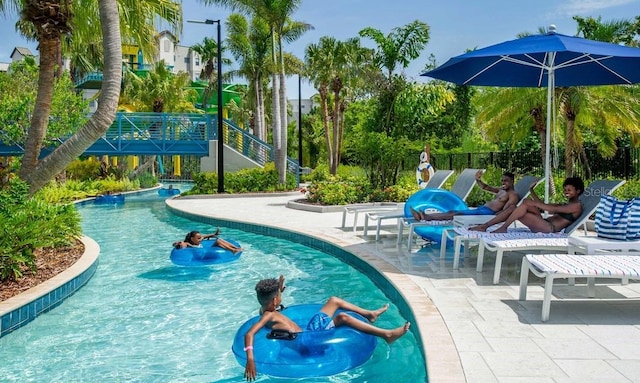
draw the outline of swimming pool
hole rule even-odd
[[[289,285],[282,298],[285,305],[300,303],[320,303],[332,295],[338,295],[365,307],[379,307],[389,299],[364,275],[333,257],[296,243],[222,227],[222,237],[237,239],[246,249],[238,262],[206,268],[185,268],[172,265],[169,260],[170,243],[183,237],[188,230],[214,231],[212,227],[172,215],[157,194],[149,193],[138,197],[128,197],[124,206],[86,205],[80,207],[84,232],[101,245],[100,263],[96,274],[84,287],[53,311],[39,317],[28,325],[0,339],[0,376],[11,381],[30,382],[71,381],[183,382],[242,382],[243,367],[237,364],[231,352],[231,344],[237,328],[247,319],[257,314],[258,307],[253,288],[258,279],[285,274]],[[420,382],[426,380],[424,362],[414,335],[410,333],[390,346],[380,342],[371,360],[359,368],[332,377],[306,381],[350,382],[355,381],[389,381]],[[382,327],[395,327],[405,323],[394,304],[376,323]],[[260,374],[259,380],[280,381]]]

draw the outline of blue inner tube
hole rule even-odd
[[[191,247],[180,249],[173,248],[170,255],[170,259],[174,264],[182,266],[205,266],[215,264],[225,263],[237,260],[243,252],[235,253],[217,246],[213,246],[216,240],[210,239],[202,240],[202,247],[199,248]],[[233,240],[225,239],[227,241],[238,247],[241,247],[239,243]]]
[[[118,194],[114,195],[101,195],[96,197],[94,201],[95,204],[114,204],[123,203],[125,202],[125,198],[123,194]]]
[[[258,374],[262,373],[273,376],[289,378],[330,376],[356,367],[369,360],[377,344],[377,340],[375,336],[363,333],[346,326],[341,326],[330,330],[298,333],[295,339],[291,340],[266,338],[271,330],[264,328],[260,329],[254,336],[253,352]],[[318,304],[305,304],[288,307],[282,311],[304,330],[309,320],[321,309],[322,305]],[[248,320],[238,329],[233,342],[232,350],[237,360],[242,366],[246,366],[246,353],[244,349],[244,335],[252,325],[258,321],[260,317],[256,316]],[[347,311],[347,313],[360,320],[368,322],[365,318],[356,313]]]
[[[426,188],[414,194],[406,201],[404,209],[405,217],[413,217],[410,210],[411,206],[415,210],[419,211],[430,210],[435,210],[439,212],[445,212],[455,210],[464,210],[468,209],[467,204],[459,197],[455,194],[447,190],[431,188]],[[453,227],[449,224],[439,224],[437,225],[428,225],[415,227],[415,232],[423,238],[437,243],[441,242],[442,233],[443,229]]]
[[[158,190],[158,195],[161,196],[169,196],[181,194],[179,189],[174,189],[162,188]]]

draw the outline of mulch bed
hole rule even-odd
[[[79,241],[73,246],[51,249],[40,249],[36,251],[36,265],[37,269],[35,273],[27,269],[19,279],[15,280],[7,280],[0,283],[0,301],[3,301],[19,294],[51,278],[67,269],[75,263],[84,254],[84,245]]]

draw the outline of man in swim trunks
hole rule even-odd
[[[406,333],[410,326],[409,322],[394,329],[384,329],[371,325],[378,317],[388,309],[388,303],[377,310],[369,310],[361,308],[338,297],[331,297],[322,307],[319,312],[312,317],[306,327],[306,332],[328,330],[334,327],[348,326],[360,331],[380,337],[390,344]],[[255,380],[257,374],[253,352],[254,335],[263,327],[275,330],[284,330],[294,333],[298,333],[303,331],[295,322],[279,311],[282,300],[281,295],[285,288],[284,283],[284,278],[281,274],[279,279],[264,279],[258,282],[255,288],[260,306],[260,318],[246,333],[244,339],[245,345],[244,349],[247,354],[247,362],[244,375],[247,380],[251,381]],[[356,312],[366,318],[371,323],[366,323],[344,312],[336,314],[338,309]]]
[[[509,215],[503,212],[514,210],[520,198],[515,192],[514,187],[514,174],[506,171],[501,178],[501,187],[490,186],[481,180],[483,172],[480,169],[475,176],[476,182],[481,189],[489,192],[495,194],[495,198],[481,206],[474,209],[458,210],[441,213],[426,214],[428,213],[418,211],[410,207],[410,210],[414,218],[419,221],[440,220],[450,220],[457,215],[491,215],[500,213],[500,215],[504,214],[505,219]]]

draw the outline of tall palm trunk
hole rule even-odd
[[[325,142],[327,146],[329,166],[330,174],[336,175],[337,165],[334,166],[334,149],[329,131],[329,127],[328,122],[329,118],[328,107],[327,92],[327,88],[325,84],[321,84],[318,89],[320,98],[322,118],[324,129]]]
[[[266,123],[265,116],[264,95],[264,91],[261,76],[256,81],[255,90],[256,88],[256,113],[255,120],[256,128],[255,132],[257,137],[262,141],[266,141]]]
[[[279,158],[280,162],[276,166],[278,170],[279,179],[279,183],[286,184],[287,162],[288,129],[287,116],[288,102],[286,96],[286,76],[284,66],[284,61],[282,45],[282,40],[279,33],[278,37],[279,71],[279,75],[280,87],[279,91],[280,103],[280,113],[281,147],[283,152],[281,157]]]
[[[567,177],[575,175],[575,155],[576,151],[575,136],[575,113],[569,110],[565,113],[566,121],[565,146],[565,170]]]
[[[56,58],[57,47],[61,44],[59,36],[40,40],[39,44],[40,56],[41,56],[40,63],[37,94],[32,117],[25,146],[25,152],[19,173],[20,177],[31,184],[41,151],[43,142],[46,135],[51,108],[55,78]]]
[[[331,84],[331,88],[333,92],[334,96],[334,103],[332,117],[332,142],[333,140],[332,166],[330,169],[330,174],[336,174],[339,163],[340,149],[340,136],[339,132],[340,128],[340,92],[342,88],[342,81],[337,77],[333,77]]]
[[[278,166],[283,162],[282,158],[283,154],[281,132],[280,128],[281,124],[279,89],[279,80],[278,71],[274,70],[272,74],[272,128],[274,148],[274,158],[276,169],[279,175],[279,179],[282,178],[282,169]],[[272,47],[272,60],[275,68],[277,68],[276,37],[274,28],[271,29]],[[286,173],[284,175],[286,178]]]
[[[530,113],[534,120],[534,128],[536,132],[540,135],[541,159],[541,163],[544,169],[546,162],[546,135],[551,133],[547,132],[545,118],[542,107],[538,107],[532,109]],[[549,181],[549,190],[551,196],[555,195],[555,185],[553,176],[551,175]]]
[[[115,117],[120,90],[122,72],[121,63],[122,54],[118,8],[116,0],[99,0],[99,9],[102,32],[103,36],[104,62],[102,89],[99,98],[98,108],[89,121],[73,136],[62,144],[48,156],[36,164],[32,172],[25,172],[26,179],[30,186],[30,193],[33,194],[81,154],[107,131]],[[31,151],[35,147],[41,148],[42,140],[38,146],[36,142],[32,142]],[[41,54],[43,54],[43,49],[47,50],[52,48],[43,46],[41,41]],[[44,55],[40,65],[48,65]],[[43,129],[46,133],[46,121],[49,117],[47,112]],[[37,114],[39,105],[36,101],[35,111]],[[37,161],[38,156],[36,154],[33,158]],[[27,156],[27,147],[25,147],[25,156]],[[24,169],[24,162],[21,171],[21,176]],[[53,76],[53,71],[50,71],[50,76]],[[51,60],[53,65],[56,63]],[[33,134],[30,130],[29,135]]]

